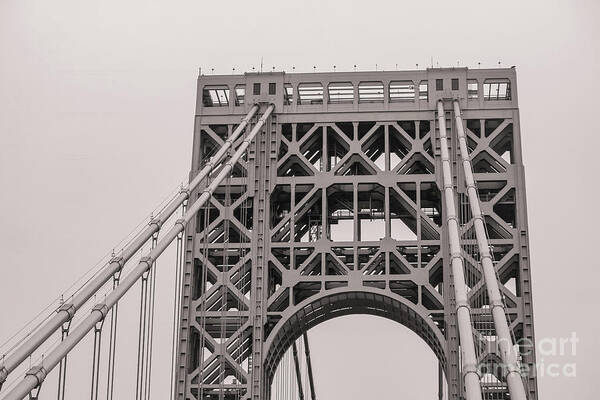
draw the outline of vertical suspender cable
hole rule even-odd
[[[99,382],[99,376],[101,352],[102,328],[104,323],[104,319],[100,320],[102,321],[97,322],[94,328],[93,354],[92,369],[91,385],[90,396],[90,400],[98,400]]]
[[[147,343],[147,349],[145,373],[145,399],[149,400],[150,398],[152,365],[153,345],[154,324],[156,283],[156,265],[157,261],[155,260],[150,271],[150,283],[149,287],[150,291],[150,295],[148,313]],[[155,248],[158,237],[158,232],[152,237],[152,248]]]
[[[303,335],[305,350],[306,361],[308,374],[311,397],[312,400],[316,400],[316,397],[315,388],[312,369],[312,365],[310,356],[310,352],[307,333],[308,332],[304,331]]]
[[[455,99],[454,104],[455,121],[457,128],[461,155],[465,173],[465,177],[471,210],[474,221],[475,232],[479,249],[482,267],[494,323],[498,338],[498,349],[503,363],[506,369],[506,378],[512,400],[526,400],[526,395],[518,364],[502,298],[500,291],[485,229],[484,218],[481,212],[478,194],[476,188],[463,125],[459,103]]]
[[[438,398],[439,400],[443,400],[444,387],[443,382],[443,369],[441,363],[439,363],[438,366]]]
[[[466,400],[481,400],[482,396],[480,384],[480,376],[478,370],[472,331],[472,323],[470,313],[470,308],[467,298],[458,224],[455,206],[455,200],[449,153],[449,148],[446,129],[445,111],[441,99],[437,105],[442,167],[442,173],[447,224],[450,249],[450,259],[454,283],[454,293],[456,301],[456,310],[461,350],[461,360],[464,379]]]
[[[137,359],[136,376],[136,400],[143,400],[144,376],[144,363],[146,343],[147,306],[148,290],[148,277],[150,273],[150,269],[147,269],[142,276],[140,298],[140,307],[139,316],[138,337]]]
[[[118,324],[118,302],[111,311],[111,320],[109,342],[108,364],[107,383],[106,389],[107,395],[107,400],[112,400],[114,392],[114,378],[116,351],[117,330]],[[113,276],[113,291],[118,286],[120,275],[120,271]]]
[[[155,282],[154,276],[155,272],[156,261],[153,261],[151,267],[142,276],[140,304],[140,315],[137,358],[136,383],[136,400],[144,400],[148,398],[149,394],[151,355],[151,351],[153,310],[153,293]],[[152,238],[152,249],[155,249],[158,238],[158,233],[155,233]]]
[[[302,370],[303,380],[302,378],[303,386],[303,393],[307,395],[310,391],[308,382],[308,378],[307,365],[306,360],[303,360],[301,356],[300,358],[300,362]],[[300,346],[299,351],[300,355],[305,353],[305,342],[303,337],[301,337],[299,341],[300,341]]]
[[[59,367],[58,386],[57,400],[64,400],[65,396],[66,383],[67,369],[67,357],[61,360]],[[61,341],[64,340],[68,333],[71,322],[70,320],[62,325],[61,330]]]
[[[298,352],[296,344],[296,341],[293,341],[292,346],[294,362],[295,366],[296,378],[298,388],[299,398],[300,400],[304,400],[304,396],[302,388],[302,383],[301,372],[299,363]]]
[[[176,250],[176,266],[175,287],[174,294],[175,292],[173,315],[172,349],[171,360],[170,394],[170,400],[173,400],[175,394],[176,364],[176,360],[178,360],[176,353],[178,352],[179,340],[179,332],[178,325],[180,320],[181,308],[182,279],[183,261],[183,232],[181,232],[177,235]],[[185,214],[187,203],[187,201],[182,204],[182,215]]]
[[[70,302],[64,304],[57,310],[57,314],[48,321],[0,363],[0,387],[12,371],[66,322],[72,319],[76,311],[92,297],[114,274],[122,269],[124,265],[152,236],[160,227],[179,207],[185,201],[189,198],[189,193],[197,187],[200,182],[218,166],[229,149],[245,129],[248,123],[258,110],[258,105],[253,105],[240,124],[219,150],[189,184],[175,199],[168,204],[158,217],[154,219],[150,225],[134,239],[130,245],[125,247],[119,257],[113,258],[108,266],[74,296]]]

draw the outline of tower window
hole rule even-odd
[[[229,105],[229,89],[225,86],[208,86],[203,89],[203,107],[223,107]]]
[[[478,81],[474,79],[469,79],[467,82],[467,90],[468,98],[471,99],[477,99],[478,97]]]
[[[419,99],[422,100],[428,100],[428,81],[426,80],[424,80],[419,83]]]
[[[328,101],[330,104],[334,104],[353,103],[354,99],[354,88],[352,82],[333,82],[328,85],[328,93],[329,97]]]
[[[359,103],[384,103],[384,86],[382,82],[359,82]]]
[[[414,101],[415,95],[415,86],[412,81],[392,81],[389,86],[389,94],[390,102]]]
[[[236,86],[235,87],[235,106],[239,106],[244,104],[245,96],[245,85],[238,85]]]
[[[510,81],[507,79],[489,79],[484,82],[483,88],[484,100],[511,100],[511,92]]]
[[[297,101],[299,105],[306,105],[323,104],[323,87],[321,83],[302,83],[298,85],[297,97]]]
[[[268,92],[269,90],[269,95],[275,95],[276,93],[276,83],[269,83],[269,87]]]
[[[436,90],[439,91],[443,90],[443,79],[436,79]]]
[[[451,86],[452,90],[458,90],[459,88],[459,79],[457,78],[452,78],[451,82]]]
[[[293,100],[293,88],[291,84],[287,83],[285,84],[284,85],[284,104],[287,105],[291,105]]]
[[[256,95],[260,95],[261,91],[261,84],[259,83],[254,83],[253,86],[253,94]]]

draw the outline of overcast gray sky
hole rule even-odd
[[[350,70],[355,63],[359,69],[408,69],[430,65],[472,67],[517,66],[522,137],[526,169],[536,330],[537,339],[566,337],[576,332],[580,340],[575,355],[537,357],[543,364],[577,362],[577,378],[541,376],[539,383],[541,399],[591,399],[598,373],[598,277],[598,152],[600,145],[597,104],[599,89],[599,6],[597,1],[410,1],[248,1],[244,2],[154,1],[0,1],[0,305],[0,344],[103,256],[187,176],[190,164],[197,67],[222,73],[247,71],[264,59],[265,68],[290,71],[331,70]],[[330,321],[310,331],[320,399],[434,399],[436,368],[433,354],[417,336],[400,325],[373,317],[348,317]],[[156,367],[153,391],[157,398],[167,398],[173,264],[164,260],[160,265]],[[134,337],[122,334],[118,387],[121,399],[131,398],[131,371],[134,366]],[[82,378],[68,389],[72,399],[88,395],[90,345],[82,356],[73,358],[73,375]],[[44,390],[54,397],[55,385],[49,381]],[[135,310],[135,295],[122,308]],[[427,394],[419,389],[428,383]]]

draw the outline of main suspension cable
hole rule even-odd
[[[104,298],[102,309],[94,309],[92,313],[86,317],[68,337],[61,343],[37,366],[35,371],[31,371],[12,391],[7,394],[4,400],[11,400],[22,399],[34,388],[43,382],[48,372],[54,368],[66,354],[71,351],[94,326],[98,322],[105,317],[105,312],[111,309],[151,267],[153,261],[161,255],[170,244],[211,197],[218,186],[226,177],[230,173],[233,166],[247,150],[251,142],[264,125],[274,109],[274,105],[269,105],[247,138],[242,142],[229,162],[222,167],[212,183],[205,189],[201,195],[190,207],[183,218],[177,221],[174,226],[170,229],[149,254],[141,259],[137,266],[123,279],[118,287]]]
[[[472,333],[472,323],[465,282],[464,264],[460,242],[460,236],[455,204],[455,196],[449,151],[449,146],[446,128],[446,118],[442,100],[438,104],[438,122],[442,167],[442,173],[446,214],[446,223],[448,227],[448,240],[450,249],[451,265],[456,303],[457,322],[462,353],[461,362],[464,385],[466,390],[465,395],[467,400],[478,400],[482,399],[479,373],[477,369],[477,361]]]
[[[497,279],[497,272],[494,266],[487,235],[485,229],[485,221],[481,211],[479,198],[475,183],[472,164],[470,158],[466,141],[460,107],[458,100],[453,100],[454,112],[461,151],[462,160],[465,172],[465,181],[470,201],[470,207],[473,215],[475,232],[481,258],[482,270],[485,281],[492,316],[498,339],[498,351],[506,370],[505,374],[511,398],[515,400],[525,400],[527,396],[518,363],[505,308]]]
[[[169,218],[189,196],[190,191],[195,189],[198,184],[208,175],[213,172],[214,167],[221,164],[221,160],[240,134],[244,131],[249,121],[259,109],[259,105],[253,105],[240,124],[219,150],[199,173],[181,193],[172,201],[167,204],[154,222],[132,240],[122,251],[120,256],[112,260],[108,266],[101,269],[80,288],[70,300],[69,306],[64,309],[59,309],[58,313],[39,324],[38,329],[24,340],[20,341],[18,346],[11,348],[12,353],[7,357],[3,358],[0,367],[0,386],[4,382],[10,373],[28,357],[58,329],[67,321],[73,318],[76,311],[84,304],[112,277],[114,273],[122,269],[127,260],[134,255],[149,238],[160,229],[161,224]],[[247,148],[247,144],[242,143],[241,147]],[[272,108],[266,113],[271,114]]]

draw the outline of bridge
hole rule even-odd
[[[427,344],[439,362],[439,399],[537,399],[532,302],[523,162],[521,153],[516,69],[431,68],[426,70],[382,72],[287,73],[279,72],[199,76],[190,178],[113,257],[53,309],[42,311],[40,322],[16,335],[0,351],[0,399],[37,399],[48,374],[57,374],[57,399],[64,399],[70,368],[90,368],[90,398],[120,398],[114,390],[120,319],[137,319],[136,399],[150,399],[154,346],[172,346],[170,398],[181,400],[282,400],[319,398],[311,361],[309,330],[323,322],[343,315],[366,314],[387,318],[408,327]],[[158,268],[175,268],[176,286],[172,343],[154,342],[156,278]],[[93,357],[89,366],[71,365],[67,359],[86,337],[93,337]],[[139,297],[138,315],[121,315],[118,306],[126,294]],[[169,247],[175,248],[176,260],[157,262]],[[291,371],[295,379],[282,391],[282,378]]]

